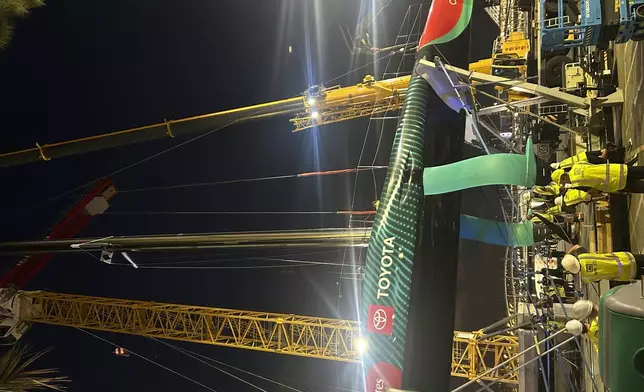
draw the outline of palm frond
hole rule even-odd
[[[65,377],[57,376],[58,373],[57,369],[50,368],[40,369],[27,369],[36,361],[50,350],[45,350],[34,352],[28,347],[13,346],[4,355],[0,356],[0,392],[26,392],[38,390],[48,389],[61,391],[65,389],[64,383],[70,381]]]
[[[26,17],[31,9],[44,6],[44,0],[0,0],[0,49],[7,47],[13,35],[16,19]]]

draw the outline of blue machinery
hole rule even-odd
[[[541,0],[541,10],[539,18],[541,33],[542,47],[543,51],[565,50],[575,47],[594,45],[604,45],[613,40],[619,43],[625,42],[631,39],[640,40],[644,38],[644,0],[619,0],[619,10],[617,8],[614,0],[581,0],[578,20],[570,20],[576,17],[575,12],[565,12],[573,7],[563,0],[555,0],[558,4],[556,16],[552,17],[546,17],[546,4],[553,4],[553,1]]]

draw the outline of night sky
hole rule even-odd
[[[308,86],[334,78],[374,58],[353,58],[345,47],[338,25],[355,26],[360,12],[360,0],[111,1],[52,1],[19,23],[11,48],[0,53],[1,152],[69,139],[295,96]],[[59,255],[26,288],[79,294],[356,319],[354,281],[340,278],[338,267],[227,270],[163,269],[135,269],[102,264],[88,255]],[[118,190],[269,176],[356,167],[369,120],[362,119],[293,134],[287,118],[282,117],[235,125],[112,176]],[[83,190],[60,198],[56,196],[172,147],[183,140],[165,140],[0,170],[2,226],[0,240],[38,239]],[[141,211],[331,211],[351,209],[354,175],[279,180],[232,185],[117,194],[108,212]],[[40,348],[53,347],[40,366],[53,366],[72,379],[69,391],[138,391],[167,390],[200,391],[204,389],[140,359],[114,357],[111,346],[73,329],[36,325],[22,342]],[[95,236],[332,227],[346,227],[347,218],[319,215],[274,217],[190,215],[123,216],[110,214],[93,219],[81,236]],[[303,390],[312,391],[359,390],[359,368],[354,365],[197,345],[183,344],[188,349]],[[462,330],[477,329],[503,316],[502,248],[461,241],[456,327]],[[249,391],[253,388],[153,341],[144,338],[100,333],[103,337],[165,365],[219,391]],[[379,123],[372,124],[361,164],[387,165],[395,123],[385,125],[381,145],[378,150]],[[382,16],[374,43],[383,46],[391,44],[408,7],[418,1],[395,0]],[[489,218],[500,218],[494,189],[466,191],[461,212]],[[495,35],[492,22],[480,13],[473,16],[472,58],[479,59],[488,55]],[[355,210],[369,209],[379,195],[384,171],[358,176]],[[359,82],[366,73],[383,73],[385,61],[338,78],[332,84],[350,85]],[[300,259],[342,262],[343,252],[291,257]],[[178,254],[153,254],[137,257],[139,264],[152,263]],[[194,260],[221,260],[223,252],[188,254]],[[236,373],[268,390],[288,390],[240,373]],[[287,255],[286,250],[269,253],[243,253],[231,257]],[[264,265],[268,262],[242,260],[219,265]],[[2,258],[5,266],[15,259]]]

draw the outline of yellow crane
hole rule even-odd
[[[316,126],[399,110],[402,105],[410,76],[404,76],[378,81],[373,76],[367,75],[362,82],[354,86],[342,87],[337,86],[327,87],[320,85],[314,86],[296,97],[239,108],[174,120],[169,119],[155,124],[95,135],[67,141],[47,143],[34,141],[35,147],[0,154],[0,167],[7,167],[40,161],[48,161],[52,159],[153,140],[208,132],[245,121],[287,115],[292,116],[290,121],[293,125],[293,131],[299,131]]]
[[[195,306],[35,291],[12,292],[6,289],[0,289],[0,298],[4,298],[4,302],[0,302],[0,310],[5,318],[1,325],[14,327],[10,330],[16,339],[23,334],[31,323],[40,323],[213,345],[313,358],[358,363],[366,343],[360,338],[360,324],[355,321],[276,313]],[[518,342],[515,336],[498,335],[488,338],[479,332],[455,332],[452,357],[452,376],[471,379],[497,365],[518,351]],[[518,384],[518,375],[512,371],[519,365],[513,361],[485,378],[489,380],[501,377],[501,382],[508,384]]]

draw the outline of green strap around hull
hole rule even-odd
[[[477,187],[489,185],[515,185],[529,187],[535,186],[536,172],[536,159],[532,149],[532,141],[528,139],[525,155],[515,154],[495,154],[476,157],[442,166],[425,168],[423,173],[424,195],[431,195],[442,194]]]
[[[463,214],[460,217],[460,238],[491,244],[502,246],[530,246],[534,244],[533,227],[533,223],[529,221],[518,223],[510,223],[485,219]]]

